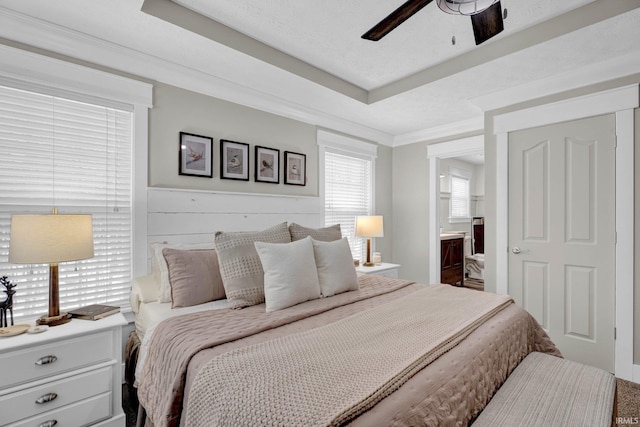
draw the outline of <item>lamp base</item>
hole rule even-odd
[[[368,267],[376,266],[375,265],[375,263],[371,262],[365,262],[364,261],[363,266]]]
[[[44,315],[37,319],[36,322],[37,325],[57,326],[69,322],[72,318],[71,314],[67,313],[61,313],[57,316],[53,316],[51,317]]]

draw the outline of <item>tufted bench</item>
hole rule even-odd
[[[520,426],[612,426],[616,384],[613,375],[603,370],[546,354],[534,352],[527,356],[511,374],[473,424],[473,427]]]

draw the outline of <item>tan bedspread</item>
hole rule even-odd
[[[421,289],[425,286],[377,276],[361,276],[361,290],[301,304],[282,311],[266,314],[262,305],[247,308],[240,311],[220,310],[218,314],[182,316],[159,325],[152,338],[149,354],[139,385],[139,400],[147,410],[148,422],[156,426],[186,424],[182,408],[188,405],[190,387],[197,372],[212,358],[234,349],[314,328],[339,320],[366,309],[384,304]],[[530,315],[515,305],[510,305],[478,328],[457,346],[417,373],[396,391],[350,423],[355,426],[465,425],[475,417],[517,364],[532,350],[560,355],[544,332]],[[196,336],[187,337],[192,330],[197,331]],[[462,290],[471,296],[476,291]]]
[[[399,299],[318,328],[231,351],[213,359],[200,370],[190,390],[191,396],[187,410],[187,426],[204,427],[213,425],[244,426],[338,426],[367,410],[397,389],[418,371],[452,348],[488,319],[513,302],[510,297],[478,292],[470,299],[467,292],[447,285],[435,285]]]

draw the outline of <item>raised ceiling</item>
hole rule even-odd
[[[0,37],[137,75],[194,90],[391,145],[419,140],[428,136],[431,128],[473,130],[482,125],[482,107],[497,105],[511,93],[528,93],[527,97],[541,96],[551,80],[566,81],[567,87],[580,85],[590,71],[602,73],[601,80],[620,76],[615,73],[640,72],[640,3],[636,0],[502,0],[502,7],[509,9],[504,32],[476,48],[469,18],[447,15],[431,3],[379,42],[364,41],[360,36],[404,1],[373,2],[369,0],[340,1],[282,0],[66,0],[60,3],[47,0],[4,0],[0,5]],[[457,43],[453,46],[450,39],[455,33]],[[469,123],[468,128],[455,126],[460,123]],[[57,36],[41,37],[49,31]]]

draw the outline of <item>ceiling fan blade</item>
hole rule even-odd
[[[364,34],[361,38],[374,41],[378,41],[402,23],[431,2],[433,0],[409,0],[403,4],[381,21]]]
[[[477,14],[471,16],[472,23],[476,46],[484,42],[503,31],[504,27],[500,2],[498,1],[487,9]]]

